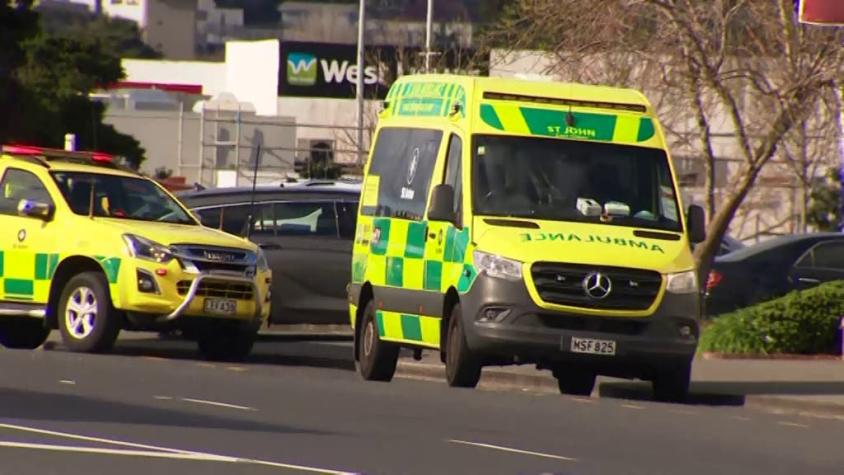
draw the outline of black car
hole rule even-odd
[[[713,316],[781,296],[792,290],[809,288],[824,282],[844,279],[844,233],[813,233],[779,237],[737,250],[716,258],[709,274],[706,289],[706,314]]]
[[[252,187],[220,188],[183,193],[178,196],[199,218],[204,225],[249,238],[263,249],[273,273],[271,323],[298,324],[335,324],[348,323],[348,308],[346,298],[346,286],[349,281],[352,249],[360,190],[360,184],[315,181],[311,182],[255,187],[254,211],[252,204]],[[254,215],[250,228],[247,224],[249,215]]]

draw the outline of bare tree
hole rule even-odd
[[[819,128],[835,127],[830,121],[816,116],[821,98],[834,87],[834,79],[844,73],[844,34],[839,30],[800,25],[795,17],[792,1],[724,0],[605,0],[599,3],[586,0],[517,0],[508,15],[489,34],[486,40],[507,50],[538,49],[549,53],[554,59],[545,68],[563,79],[632,87],[649,92],[674,147],[687,148],[703,159],[706,176],[705,206],[710,214],[707,240],[695,249],[701,275],[706,275],[711,260],[737,211],[756,183],[761,172],[794,133],[794,128],[812,118]],[[717,154],[727,152],[737,159],[726,187],[718,194],[714,182]]]

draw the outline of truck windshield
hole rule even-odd
[[[93,204],[93,216],[102,217],[193,225],[198,224],[179,204],[154,183],[146,179],[114,175],[77,172],[54,172],[52,175],[66,201],[74,213],[81,215],[88,215]]]
[[[524,137],[476,135],[473,141],[473,210],[478,215],[517,217],[544,220],[592,222],[681,232],[678,206],[666,155],[662,150],[603,143]]]

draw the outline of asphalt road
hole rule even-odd
[[[347,341],[302,342],[279,339],[259,343],[255,356],[242,364],[213,364],[196,359],[191,345],[177,341],[119,340],[116,355],[79,355],[60,349],[25,351],[0,350],[0,474],[191,474],[352,473],[615,474],[797,474],[844,474],[844,421],[772,414],[739,407],[659,404],[648,401],[602,398],[589,399],[510,391],[449,389],[442,381],[421,381],[398,378],[391,383],[366,383],[352,371]]]

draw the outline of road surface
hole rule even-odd
[[[278,339],[260,342],[252,359],[240,364],[210,363],[195,358],[193,346],[180,341],[119,340],[115,355],[77,355],[58,348],[29,351],[0,350],[0,474],[137,474],[164,473],[197,474],[348,473],[609,474],[824,474],[844,474],[844,421],[773,414],[740,407],[663,404],[639,400],[576,397],[511,391],[450,389],[441,381],[423,381],[397,378],[391,383],[366,383],[353,370],[348,341],[301,342]]]

